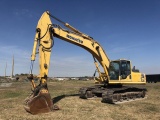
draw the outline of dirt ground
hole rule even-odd
[[[147,91],[148,89],[147,95],[148,95],[147,99],[139,100],[137,101],[114,105],[112,104],[102,103],[100,98],[98,98],[87,100],[80,99],[78,96],[78,91],[80,87],[94,85],[92,81],[57,81],[53,82],[48,82],[48,85],[50,93],[56,105],[57,105],[62,109],[60,110],[43,114],[33,115],[30,114],[25,111],[23,107],[23,102],[25,98],[29,95],[31,87],[29,82],[13,82],[11,85],[7,86],[3,85],[5,84],[0,83],[0,120],[55,120],[143,120],[151,120],[149,119],[156,120],[160,120],[160,83],[150,83],[146,85]]]

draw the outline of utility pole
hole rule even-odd
[[[13,78],[14,70],[14,56],[13,54],[12,65],[12,69],[11,78]]]
[[[6,78],[6,73],[7,67],[7,63],[6,61],[5,72],[5,76]]]

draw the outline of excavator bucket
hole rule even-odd
[[[53,105],[53,104],[50,94],[48,92],[48,90],[47,90],[43,88],[43,89],[40,90],[37,95],[34,95],[34,93],[29,96],[30,97],[26,98],[25,102],[24,109],[28,112],[35,115],[35,114],[44,113],[50,112],[54,110],[59,110],[59,108],[57,106]]]

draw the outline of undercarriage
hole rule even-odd
[[[98,85],[94,85],[96,86],[86,87],[80,88],[79,93],[80,91],[80,98],[85,99],[96,97],[102,97],[102,102],[107,103],[115,104],[120,103],[122,103],[126,101],[131,101],[135,100],[139,99],[138,100],[146,97],[146,92],[147,92],[146,88],[137,87],[129,86],[110,86]]]

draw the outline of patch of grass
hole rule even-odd
[[[7,98],[14,98],[19,96],[23,93],[15,92],[9,92],[4,96]]]
[[[125,115],[125,112],[122,116],[122,113],[117,111],[114,112],[116,113],[111,113],[111,118],[114,120],[137,120],[137,118],[133,118],[135,117],[133,115],[129,115],[126,113]]]
[[[13,98],[21,96],[23,93],[15,91],[7,91],[4,95],[3,93],[3,98],[1,99],[5,98],[3,99],[9,98]]]
[[[26,97],[27,97],[31,87],[29,82],[14,82],[10,88],[0,88],[1,95],[0,96],[0,119],[7,120],[11,119],[14,120],[44,120],[42,119],[49,120],[56,119],[65,120],[83,120],[81,119],[88,120],[139,120],[146,119],[144,120],[150,119],[155,120],[160,119],[159,110],[160,112],[160,101],[158,100],[159,96],[160,87],[160,83],[152,84],[147,84],[146,86],[148,90],[147,95],[148,93],[148,98],[146,99],[141,100],[122,104],[115,105],[104,103],[101,102],[101,98],[98,98],[86,100],[80,99],[78,95],[77,95],[80,87],[89,86],[95,85],[93,81],[55,81],[53,82],[48,82],[49,91],[50,93],[52,98],[55,98],[54,102],[61,108],[61,110],[44,114],[32,115],[26,112],[23,107],[23,102]]]
[[[142,103],[141,105],[141,109],[138,109],[140,110],[136,112],[141,112],[142,114],[142,112],[146,113],[150,113],[159,112],[160,110],[159,106],[155,105],[157,104],[149,103]]]
[[[147,110],[151,112],[159,112],[160,111],[157,106],[153,105],[148,105],[150,106],[146,106],[146,110]]]

